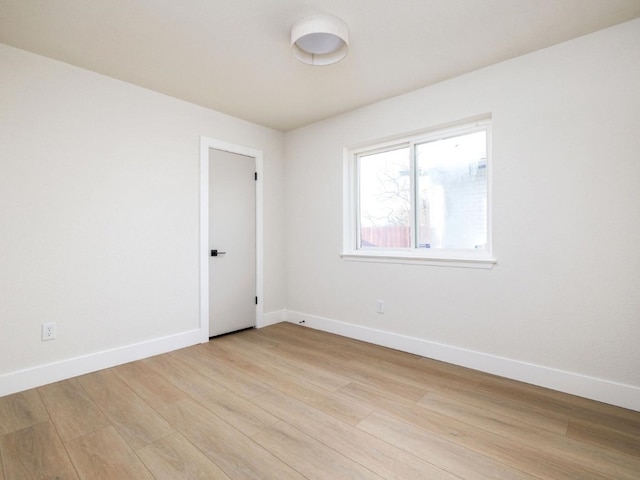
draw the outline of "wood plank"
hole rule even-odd
[[[362,361],[373,360],[388,363],[398,367],[420,370],[424,368],[438,372],[438,376],[451,374],[459,378],[463,377],[467,383],[476,385],[483,380],[493,378],[493,375],[431,359],[401,351],[313,329],[309,327],[283,322],[260,330],[261,334],[269,335],[273,338],[279,338],[284,346],[300,346],[315,351],[319,351],[333,355],[347,351],[345,360],[353,360]],[[312,341],[311,345],[304,345],[305,340]]]
[[[226,474],[180,434],[176,433],[150,444],[137,452],[139,456],[157,480],[230,480]]]
[[[141,461],[116,431],[112,425],[66,443],[67,450],[81,478],[95,480],[155,480]]]
[[[243,352],[227,346],[210,347],[210,353],[223,362],[230,368],[234,368],[254,377],[273,388],[315,407],[349,424],[354,425],[364,418],[371,412],[370,408],[361,406],[357,403],[337,397],[331,393],[299,378],[290,376],[266,364],[257,365],[250,356]]]
[[[193,347],[172,352],[171,356],[186,364],[195,371],[211,379],[240,396],[246,399],[251,399],[269,390],[268,386],[256,379],[228,367],[208,353],[209,348],[205,345],[198,345]]]
[[[345,344],[341,343],[344,337],[285,322],[269,326],[259,330],[260,334],[278,342],[277,351],[286,348],[295,347],[305,352],[312,353],[319,353],[344,362],[357,358],[355,351],[350,348],[345,348]],[[357,340],[350,339],[353,342],[352,347],[360,343]]]
[[[455,416],[443,415],[409,403],[401,403],[386,393],[359,385],[351,385],[337,392],[359,401],[373,408],[406,423],[422,428],[431,433],[451,442],[478,452],[504,464],[545,478],[547,471],[560,478],[572,478],[571,475],[583,475],[579,478],[601,478],[591,469],[587,469],[576,463],[559,457],[550,449],[538,449],[525,439],[521,444],[502,437],[498,432],[508,427],[501,424],[497,432],[489,431],[462,422]],[[529,427],[528,432],[535,431]]]
[[[381,476],[388,479],[435,480],[454,480],[458,478],[392,445],[356,428],[346,424],[318,410],[279,392],[273,391],[265,393],[254,400],[269,411],[294,427],[344,455],[354,461],[369,468]]]
[[[334,391],[350,382],[348,378],[334,372],[330,372],[310,362],[304,361],[304,357],[292,358],[281,352],[280,348],[264,348],[262,345],[254,343],[255,336],[244,335],[234,338],[233,348],[240,348],[245,352],[250,353],[253,358],[257,361],[263,362],[272,366],[293,377],[301,378],[312,384],[329,391]],[[215,343],[220,340],[214,339],[211,343]]]
[[[135,450],[143,447],[174,432],[173,428],[155,411],[149,406],[111,370],[104,370],[79,377],[78,381],[87,392],[91,398],[113,424],[119,433],[131,448]]]
[[[496,389],[494,390],[502,391],[505,395],[518,397],[522,400],[526,400],[526,396],[531,396],[545,398],[557,404],[561,408],[572,407],[602,414],[604,415],[626,420],[635,428],[635,433],[640,433],[640,412],[569,394],[559,391],[498,376],[493,376],[484,380],[479,388],[489,390]]]
[[[347,371],[344,367],[355,356],[348,354],[344,354],[341,352],[332,352],[316,348],[312,345],[304,345],[297,341],[295,344],[281,344],[275,351],[281,357],[293,362],[311,366],[319,370],[336,376],[340,378],[345,378],[343,374]],[[345,380],[351,381],[350,377]]]
[[[351,359],[347,360],[336,357],[333,353],[322,350],[312,351],[290,346],[283,346],[278,348],[278,352],[282,355],[288,355],[292,361],[302,361],[294,359],[306,359],[306,364],[310,364],[317,368],[322,368],[327,372],[351,381],[392,388],[396,395],[401,396],[413,402],[417,401],[428,392],[426,388],[404,381],[391,374],[387,374],[377,369],[378,360],[369,358],[366,362],[357,362]]]
[[[339,390],[333,394],[337,397],[357,403],[371,410],[386,410],[388,406],[397,404],[406,406],[407,408],[411,408],[415,406],[415,402],[411,402],[397,395],[392,391],[387,390],[378,386],[373,386],[369,384],[364,384],[357,382],[352,382]]]
[[[186,438],[200,449],[204,454],[227,474],[230,478],[248,480],[263,480],[267,471],[270,478],[281,480],[304,480],[303,476],[298,473],[285,463],[211,412],[192,400],[181,400],[173,404],[163,407],[158,411]]]
[[[540,478],[552,480],[598,479],[607,477],[591,467],[569,460],[556,452],[546,451],[535,444],[525,441],[519,443],[494,433],[468,425],[453,418],[417,406],[410,408],[398,405],[389,405],[385,410],[390,415],[402,421],[423,429],[430,433],[491,458],[501,463],[532,474]]]
[[[49,420],[49,416],[45,407],[36,389],[32,389],[26,391],[5,396],[0,398],[0,434],[10,433],[39,423],[45,422]]]
[[[262,329],[254,328],[253,328],[234,333],[233,335],[225,335],[209,340],[215,342],[220,340],[224,342],[226,339],[247,338],[251,338],[254,344],[259,344],[265,348],[275,348],[280,345],[280,341],[273,339],[266,335],[263,335]]]
[[[109,421],[91,399],[75,378],[44,386],[38,389],[44,403],[50,413],[51,418],[62,441],[70,440],[87,434],[109,425]]]
[[[635,436],[640,436],[640,413],[563,393],[540,387],[497,377],[490,380],[485,380],[479,385],[478,390],[551,412],[567,416],[576,420],[598,424],[603,424],[612,429]]]
[[[279,422],[255,436],[254,440],[307,478],[313,480],[339,479],[350,480],[381,480],[382,478],[366,468],[296,429],[284,422]]]
[[[548,455],[561,457],[600,473],[612,476],[617,479],[636,480],[640,470],[640,459],[630,457],[614,451],[609,451],[570,439],[563,433],[553,433],[529,424],[520,422],[516,419],[484,410],[481,406],[460,402],[454,396],[445,396],[435,393],[430,393],[419,403],[424,407],[432,411],[480,428],[486,431],[511,440],[514,445],[524,445]]]
[[[451,374],[459,379],[463,378],[471,385],[476,385],[486,379],[500,378],[490,374],[405,352],[381,346],[318,330],[305,326],[282,322],[259,330],[260,335],[266,335],[281,342],[279,349],[292,347],[304,351],[316,352],[346,361],[350,360],[365,361],[370,360],[386,362],[400,367],[420,370],[424,368],[437,371],[439,376]]]
[[[461,389],[474,390],[482,382],[477,379],[471,379],[467,376],[450,372],[439,368],[434,368],[430,366],[425,362],[416,362],[416,364],[411,366],[405,365],[400,365],[396,362],[392,362],[376,359],[374,355],[364,358],[350,361],[349,365],[357,365],[361,367],[374,365],[376,370],[379,374],[394,378],[405,383],[428,391],[435,390],[449,391],[453,388],[460,390]]]
[[[260,334],[279,340],[278,350],[294,346],[303,351],[310,354],[317,353],[327,356],[335,360],[346,361],[356,358],[355,352],[345,346],[339,342],[343,337],[287,323],[279,323],[260,330]]]
[[[78,477],[65,450],[56,433],[52,423],[47,421],[4,435],[0,437],[0,455],[3,460],[3,465],[7,479],[33,480],[48,479],[77,479]]]
[[[151,369],[141,361],[136,361],[113,368],[112,371],[151,407],[156,408],[166,405],[187,397],[185,393]]]
[[[567,431],[569,419],[566,415],[555,414],[516,402],[475,391],[452,389],[448,392],[436,391],[429,392],[417,403],[423,405],[440,404],[445,405],[448,401],[453,406],[464,405],[465,409],[470,409],[477,414],[477,418],[490,418],[500,422],[517,422],[545,430],[551,433],[564,435]]]
[[[387,415],[375,412],[360,423],[358,428],[409,452],[463,479],[476,480],[533,480],[535,477],[517,469],[512,468],[469,449],[447,441],[411,424],[402,422]]]
[[[151,368],[207,407],[211,411],[248,436],[252,436],[278,421],[278,419],[252,403],[239,396],[212,380],[196,372],[187,365],[177,360],[170,355],[165,355],[145,360],[146,364]]]
[[[582,421],[570,420],[569,422],[568,437],[578,440],[610,450],[625,454],[640,459],[640,436],[627,434],[615,429],[611,429],[604,426]],[[637,471],[640,477],[640,464]]]

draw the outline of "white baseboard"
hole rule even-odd
[[[564,371],[434,342],[293,311],[281,310],[265,314],[258,328],[286,321],[298,324],[304,320],[304,326],[450,363],[579,396],[634,410],[640,412],[640,387],[633,386]],[[69,378],[201,343],[201,333],[199,329],[81,356],[0,375],[0,397]]]
[[[280,310],[272,312],[266,313],[263,316],[261,321],[256,326],[256,328],[262,328],[271,325],[275,324],[280,323],[286,320],[286,310]]]
[[[640,387],[623,384],[515,360],[411,337],[297,312],[287,311],[285,315],[286,321],[298,324],[303,321],[305,326],[426,357],[528,383],[637,411],[640,411]]]
[[[79,356],[64,360],[21,370],[0,375],[0,396],[3,396],[52,383],[58,381],[156,355],[193,345],[201,342],[201,331],[198,329],[164,337],[150,340],[103,351]]]

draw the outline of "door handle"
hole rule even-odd
[[[225,252],[221,252],[217,250],[213,249],[215,250],[211,250],[211,256],[214,257],[221,255],[225,255],[227,253]]]

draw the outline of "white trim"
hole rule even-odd
[[[637,411],[640,411],[640,387],[628,385],[588,376],[537,365],[430,341],[289,310],[279,310],[264,315],[257,327],[261,328],[284,321],[297,324],[304,321],[304,326],[375,344],[509,378]],[[0,375],[0,397],[66,379],[187,347],[201,342],[201,328],[190,331],[85,355]]]
[[[487,269],[492,269],[497,260],[493,258],[463,258],[445,257],[441,258],[433,257],[427,257],[416,254],[408,254],[378,252],[363,250],[341,254],[342,259],[346,261],[401,264],[438,266]]]
[[[263,325],[263,306],[264,301],[263,274],[264,265],[263,248],[263,195],[264,191],[263,182],[263,155],[262,151],[216,139],[205,137],[200,137],[200,332],[201,336],[200,340],[203,344],[209,340],[209,242],[208,238],[209,226],[209,149],[220,150],[254,158],[256,171],[258,177],[256,183],[256,294],[258,301],[256,308],[256,315],[255,326]]]
[[[77,376],[172,351],[200,343],[200,330],[196,329],[177,334],[80,356],[0,375],[0,397]]]
[[[261,323],[256,325],[256,328],[261,328],[269,326],[275,324],[283,322],[286,320],[286,311],[285,309],[267,313],[265,313]]]
[[[633,410],[640,411],[640,387],[615,382],[529,363],[412,337],[298,312],[287,311],[286,316],[288,322],[299,324],[303,321],[305,326],[426,357],[532,384]]]

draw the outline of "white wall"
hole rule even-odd
[[[287,306],[294,320],[307,318],[318,327],[372,339],[399,338],[395,345],[423,342],[423,352],[482,369],[640,409],[640,105],[640,19],[287,133],[285,139],[287,254]],[[493,214],[494,252],[499,263],[491,270],[346,262],[340,258],[342,236],[343,148],[374,140],[452,122],[490,112],[493,119]],[[386,314],[376,314],[376,299],[385,299]]]
[[[193,341],[192,332],[199,327],[199,154],[201,135],[264,151],[265,227],[265,312],[279,311],[284,307],[283,190],[283,134],[119,81],[0,44],[0,395],[62,376]],[[50,342],[40,341],[40,328],[43,321],[58,322],[58,339]]]

